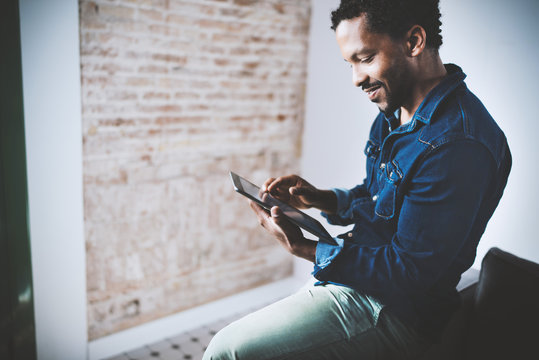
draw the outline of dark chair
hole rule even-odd
[[[483,259],[478,281],[459,288],[463,304],[454,314],[446,328],[439,343],[435,344],[422,356],[421,360],[467,359],[471,360],[494,359],[539,359],[539,264],[515,256],[497,248],[491,248]]]

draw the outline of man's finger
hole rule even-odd
[[[249,200],[250,205],[253,210],[261,223],[269,218],[269,216],[266,210],[252,200]]]
[[[291,225],[293,225],[285,216],[280,208],[276,206],[275,206],[273,207],[272,207],[270,212],[271,216],[271,218],[276,225],[283,229],[289,229]]]
[[[267,186],[267,191],[273,194],[280,186],[283,186],[290,185],[292,178],[291,174],[287,176],[282,176],[275,179]]]
[[[266,180],[263,184],[261,188],[261,190],[265,192],[266,191],[268,191],[268,187],[275,181],[275,178],[270,178]]]
[[[278,218],[282,216],[283,214],[279,207],[277,206],[273,206],[271,209],[271,214],[272,218]]]

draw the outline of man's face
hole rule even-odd
[[[367,27],[365,15],[356,18],[342,21],[336,29],[336,38],[343,57],[350,64],[353,71],[353,81],[355,85],[362,88],[372,102],[376,103],[381,111],[388,114],[393,112],[400,107],[412,96],[411,91],[412,78],[405,50],[405,41],[396,41],[386,34],[378,34],[370,32]]]

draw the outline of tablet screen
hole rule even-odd
[[[230,174],[236,191],[248,197],[256,202],[267,210],[274,206],[278,206],[282,211],[292,222],[320,238],[331,238],[331,237],[324,227],[315,219],[301,211],[275,198],[266,192],[261,192],[260,188],[242,177],[232,172]]]

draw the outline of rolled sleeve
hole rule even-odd
[[[348,225],[353,223],[353,215],[351,205],[354,199],[358,197],[359,194],[363,194],[364,190],[363,189],[363,184],[357,187],[352,189],[336,188],[331,189],[336,196],[337,200],[337,210],[335,214],[330,214],[323,212],[320,213],[330,224],[335,225]]]
[[[351,190],[340,188],[335,188],[331,189],[335,194],[337,198],[337,213],[340,214],[347,210],[350,206],[352,199],[353,194]]]
[[[315,264],[313,273],[311,274],[316,275],[320,271],[328,266],[341,252],[343,248],[344,244],[343,239],[336,237],[338,238],[334,238],[335,242],[334,244],[330,244],[325,242],[318,242],[316,250]]]

